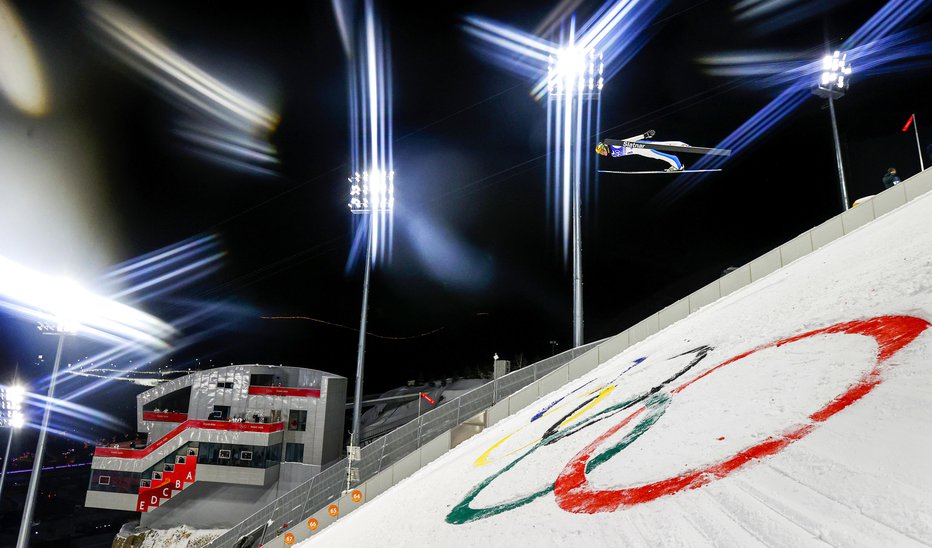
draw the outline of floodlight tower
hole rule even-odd
[[[360,459],[361,425],[368,301],[371,270],[376,260],[385,257],[392,231],[392,214],[394,207],[394,182],[391,116],[391,83],[388,58],[389,47],[376,14],[373,0],[365,0],[361,18],[355,22],[356,45],[350,53],[350,115],[353,176],[349,177],[350,193],[349,210],[356,215],[365,215],[366,223],[357,223],[358,228],[367,230],[363,288],[357,358],[352,427],[347,453],[346,491],[359,482],[359,470],[356,464]]]
[[[359,443],[363,379],[370,275],[374,248],[378,247],[379,226],[384,216],[391,214],[394,204],[394,172],[375,169],[360,174],[358,172],[348,179],[351,186],[349,207],[352,214],[368,215],[368,229],[364,271],[363,294],[358,346],[357,367],[350,446],[356,448]]]
[[[394,172],[375,169],[347,178],[350,184],[350,196],[349,209],[355,215],[368,215],[368,228],[364,271],[363,290],[357,356],[357,366],[353,408],[352,428],[348,447],[346,487],[347,491],[360,480],[358,470],[354,463],[360,460],[360,437],[366,338],[370,276],[375,251],[379,246],[379,236],[386,217],[391,214],[394,204]]]
[[[0,500],[2,500],[2,495],[9,459],[10,451],[13,439],[13,433],[25,424],[25,418],[22,412],[22,405],[26,393],[24,387],[15,384],[10,386],[0,387],[0,427],[5,427],[9,428],[8,442],[5,450],[2,468],[2,472],[0,472]]]
[[[834,104],[834,100],[843,97],[849,86],[852,67],[846,60],[846,54],[837,50],[832,54],[825,55],[822,61],[822,70],[819,82],[813,89],[814,94],[821,97],[827,98],[832,126],[835,151],[842,202],[844,211],[849,208],[838,129]]]
[[[58,336],[57,349],[44,406],[43,417],[39,433],[32,471],[26,497],[17,543],[17,548],[24,548],[28,547],[31,531],[31,526],[42,467],[48,429],[54,400],[56,384],[65,338],[70,335],[74,335],[78,330],[78,325],[66,315],[62,314],[55,321],[49,322],[40,322],[37,327],[44,335]]]
[[[583,295],[582,284],[581,198],[582,158],[583,141],[590,131],[584,131],[583,104],[588,101],[598,100],[604,84],[604,66],[602,54],[597,54],[593,48],[574,43],[571,33],[569,43],[549,57],[547,85],[550,106],[556,112],[557,124],[561,131],[554,132],[557,152],[560,156],[558,160],[557,180],[564,193],[568,195],[571,206],[573,289],[573,346],[578,347],[584,343]]]

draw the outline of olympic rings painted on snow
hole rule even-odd
[[[635,487],[615,489],[596,489],[590,486],[586,477],[587,468],[609,459],[627,446],[619,443],[591,460],[592,453],[606,440],[639,412],[634,413],[596,439],[574,457],[556,480],[554,488],[557,504],[564,510],[580,513],[606,512],[647,502],[688,489],[694,489],[726,476],[752,461],[773,455],[812,432],[818,425],[861,398],[882,382],[880,365],[900,349],[913,340],[930,325],[925,320],[906,316],[885,316],[867,320],[842,323],[778,341],[736,356],[670,391],[675,395],[714,372],[764,349],[782,346],[818,335],[833,334],[853,334],[869,336],[876,340],[879,350],[875,367],[862,375],[858,382],[847,388],[818,411],[810,415],[807,422],[792,427],[783,433],[769,438],[713,465],[698,468],[677,476]]]
[[[701,347],[680,355],[692,353],[697,355],[684,369],[640,396],[610,407],[566,429],[560,429],[569,418],[578,419],[583,413],[575,410],[553,425],[532,448],[472,489],[448,515],[446,521],[453,524],[461,524],[497,515],[527,504],[552,491],[560,508],[575,513],[607,512],[650,501],[688,489],[694,489],[724,477],[752,461],[774,455],[810,433],[820,424],[863,397],[882,382],[882,365],[897,352],[911,342],[930,326],[924,319],[907,316],[881,316],[870,319],[841,323],[777,341],[734,356],[700,375],[666,392],[660,391],[704,358],[712,348]],[[677,476],[635,487],[615,489],[594,489],[588,482],[586,474],[621,453],[659,420],[676,395],[716,371],[764,349],[778,347],[815,336],[830,334],[850,334],[870,336],[877,342],[878,350],[876,364],[857,381],[809,417],[807,422],[792,427],[715,464],[699,468]],[[489,485],[539,448],[556,443],[585,428],[629,409],[634,409],[619,422],[580,451],[564,468],[553,484],[543,486],[532,493],[501,504],[485,508],[474,508],[469,505]],[[594,453],[603,443],[639,417],[640,421],[619,441],[599,454]],[[507,436],[487,452],[503,442]]]

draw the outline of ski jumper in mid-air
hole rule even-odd
[[[649,148],[632,147],[621,145],[608,145],[601,141],[596,147],[596,152],[603,156],[620,157],[630,155],[636,155],[661,160],[667,162],[670,166],[663,171],[670,172],[676,172],[685,170],[685,166],[676,155]],[[625,142],[631,143],[639,141],[646,144],[657,145],[663,145],[683,147],[691,147],[687,144],[679,141],[646,141],[655,135],[655,130],[650,130],[645,133],[622,140]]]

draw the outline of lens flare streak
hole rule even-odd
[[[394,186],[391,116],[391,85],[388,55],[389,47],[371,1],[365,2],[361,21],[354,21],[355,39],[348,65],[350,70],[350,114],[352,175],[348,177],[350,211],[366,218],[353,221],[355,237],[347,267],[357,263],[356,254],[364,254],[371,245],[370,258],[373,264],[390,260],[391,238],[393,232]],[[364,246],[357,245],[359,232],[365,232],[371,241]],[[334,2],[335,10],[340,6]]]
[[[153,76],[155,83],[176,94],[182,92],[187,102],[225,121],[232,115],[242,124],[252,128],[262,128],[271,132],[278,123],[278,115],[262,105],[227,86],[174,51],[160,38],[129,12],[112,3],[102,0],[87,3],[94,24],[120,47],[122,52],[151,70],[147,74]]]
[[[187,142],[191,152],[227,167],[265,175],[278,175],[272,168],[278,164],[274,149],[268,142],[269,137],[279,124],[279,115],[271,109],[222,82],[175,51],[160,37],[129,11],[106,0],[91,0],[85,3],[91,21],[97,31],[100,43],[118,59],[160,88],[182,108],[185,115],[174,132]]]
[[[43,72],[38,56],[26,29],[10,2],[0,0],[0,66],[0,93],[6,96],[10,103],[22,112],[36,117],[46,115],[50,108],[50,99]]]
[[[118,265],[104,276],[114,298],[132,297],[137,302],[151,299],[155,297],[191,284],[217,270],[221,265],[221,260],[227,253],[219,248],[219,239],[213,235],[205,235],[183,241]]]
[[[31,270],[0,256],[0,306],[31,320],[42,322],[77,324],[82,332],[94,337],[113,342],[135,342],[154,348],[168,348],[166,338],[174,334],[174,328],[155,317],[120,303],[93,294],[67,279],[53,277]]]

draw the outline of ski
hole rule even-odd
[[[597,170],[601,173],[620,174],[632,175],[641,174],[673,174],[692,173],[715,172],[723,171],[720,169],[699,169],[697,170],[665,171],[664,170],[654,171],[621,171]]]

